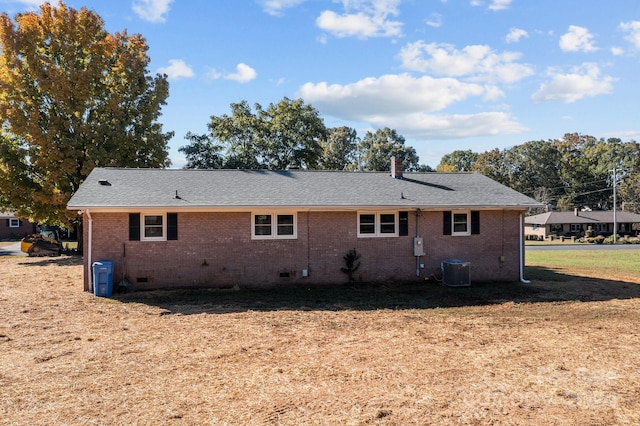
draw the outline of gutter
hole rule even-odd
[[[87,275],[88,291],[93,292],[92,269],[92,224],[93,220],[90,213],[89,209],[86,209],[85,212],[89,220],[88,225],[88,230],[87,239],[88,243],[87,252]]]
[[[532,282],[524,279],[524,230],[523,223],[524,221],[523,216],[523,212],[519,216],[519,233],[520,261],[519,270],[520,282],[524,284],[529,284]]]

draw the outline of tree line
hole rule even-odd
[[[187,162],[185,168],[275,169],[280,170],[294,168],[313,170],[352,170],[385,171],[390,170],[390,156],[402,156],[405,171],[433,171],[430,167],[421,164],[414,148],[405,144],[405,138],[393,129],[386,128],[368,132],[360,139],[355,130],[346,126],[327,128],[318,111],[310,105],[306,105],[301,99],[292,100],[286,97],[276,104],[271,103],[265,108],[257,102],[252,109],[246,100],[231,104],[231,114],[211,117],[206,134],[187,133],[186,139],[190,142],[178,150],[185,155]]]
[[[567,133],[560,139],[530,141],[504,149],[495,149],[480,153],[469,150],[458,150],[444,156],[435,170],[443,172],[465,171],[478,172],[550,206],[562,210],[587,207],[596,210],[613,210],[613,178],[615,169],[618,209],[622,206],[629,211],[640,213],[640,144],[634,141],[623,142],[620,138],[598,139],[592,136],[575,133]]]

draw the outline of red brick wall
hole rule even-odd
[[[114,287],[125,277],[138,289],[170,287],[194,287],[269,286],[283,284],[341,284],[347,282],[347,276],[339,269],[344,266],[343,256],[354,247],[361,256],[361,266],[354,278],[367,282],[378,282],[422,280],[432,274],[439,273],[440,262],[445,259],[455,258],[471,261],[471,281],[516,281],[519,277],[519,211],[481,211],[480,235],[460,236],[443,235],[443,214],[437,212],[423,212],[418,219],[419,234],[424,238],[425,256],[419,260],[425,267],[420,270],[421,276],[416,276],[416,259],[413,255],[413,238],[416,234],[416,218],[414,212],[409,212],[409,235],[389,238],[357,238],[357,212],[297,212],[297,240],[251,240],[251,213],[178,213],[178,240],[157,242],[139,241],[128,241],[128,213],[93,213],[91,261],[110,260],[114,262]],[[85,226],[85,247],[88,251],[88,226]],[[307,278],[302,276],[303,269],[308,271]],[[85,267],[88,267],[88,257],[85,253]]]
[[[422,235],[425,239],[425,274],[431,273],[440,271],[440,261],[448,259],[459,259],[471,262],[471,281],[517,281],[519,277],[520,244],[519,235],[519,211],[480,211],[480,234],[463,236],[442,235],[443,221],[442,212],[423,212],[420,226]]]
[[[10,227],[10,222],[8,218],[0,218],[0,240],[7,239],[19,239],[31,234],[35,233],[35,225],[27,220],[23,219],[21,221],[21,227]]]

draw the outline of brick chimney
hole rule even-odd
[[[401,157],[397,157],[393,156],[395,157],[391,157],[391,175],[393,178],[402,179],[403,177],[403,158]]]

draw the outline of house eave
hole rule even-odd
[[[81,212],[87,210],[97,213],[123,213],[143,211],[164,211],[187,212],[249,212],[259,210],[284,210],[307,211],[351,211],[374,210],[410,210],[433,211],[456,210],[506,210],[525,211],[533,206],[527,205],[406,205],[335,205],[331,206],[317,205],[244,205],[222,206],[218,205],[188,206],[166,205],[147,205],[127,206],[71,205],[67,207],[68,210]]]

